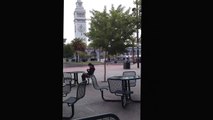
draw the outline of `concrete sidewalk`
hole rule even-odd
[[[120,119],[121,120],[140,120],[141,110],[140,112],[141,103],[134,103],[132,102],[127,105],[125,109],[122,108],[121,102],[106,102],[102,100],[100,91],[94,89],[92,85],[90,84],[91,85],[87,85],[85,97],[79,100],[75,105],[75,114],[73,118],[73,119],[78,118],[96,115],[99,114],[109,113],[113,113],[117,115]],[[138,69],[136,64],[131,64],[131,65],[130,69],[123,69],[123,65],[107,65],[106,71],[107,69],[106,76],[107,78],[111,76],[118,75],[122,75],[123,71],[136,71],[137,75],[141,75],[141,65]],[[97,79],[100,86],[104,86],[108,84],[107,82],[102,82],[104,79],[104,66],[102,65],[95,65],[96,70],[95,73],[94,73]],[[139,100],[141,99],[141,84],[140,80],[137,80],[137,86],[130,89],[135,93],[132,95],[132,99]],[[64,68],[63,70],[64,72],[73,71],[85,71],[89,67],[86,66],[82,67],[78,67]],[[108,90],[104,91],[104,97],[111,99],[120,99],[120,97],[110,93]],[[63,106],[63,116],[69,116],[71,112],[71,110],[65,103]],[[73,87],[71,92],[69,93],[67,97],[63,97],[63,99],[67,99],[70,96],[75,96],[76,92],[76,87]],[[79,82],[81,82],[81,77],[79,74]]]

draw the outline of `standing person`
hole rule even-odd
[[[93,64],[91,63],[88,64],[89,68],[88,70],[87,68],[87,73],[82,74],[81,78],[82,76],[82,81],[85,81],[86,79],[87,78],[91,75],[93,75],[95,70],[95,68]]]

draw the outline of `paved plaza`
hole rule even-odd
[[[92,84],[90,84],[86,86],[86,95],[81,99],[75,103],[75,113],[73,119],[72,117],[73,120],[79,118],[101,114],[108,113],[112,113],[116,115],[121,119],[119,120],[140,120],[141,111],[141,103],[137,103],[131,102],[127,105],[125,109],[122,107],[121,102],[107,102],[102,100],[100,91],[93,88]],[[106,68],[106,77],[122,75],[123,71],[134,71],[139,75],[141,76],[141,65],[138,69],[136,64],[131,64],[131,68],[129,69],[123,69],[123,65],[121,64],[108,64]],[[99,85],[101,86],[105,86],[109,83],[105,82],[101,82],[104,80],[104,66],[102,65],[95,65],[96,70],[94,74],[96,77]],[[140,100],[141,98],[141,80],[137,80],[137,84],[136,87],[132,87],[131,90],[135,93],[133,94],[132,95],[132,99],[136,100]],[[75,67],[63,68],[64,73],[65,72],[78,71],[85,71],[85,73],[88,66],[84,66],[82,67]],[[105,90],[104,93],[104,97],[110,99],[120,99],[120,96],[116,96],[108,91],[109,90]],[[63,116],[69,116],[71,112],[71,111],[70,107],[67,107],[67,104],[63,104]],[[63,100],[67,99],[70,96],[75,96],[76,92],[76,87],[73,87],[70,93],[65,97],[63,97]],[[81,78],[79,74],[79,80],[81,83]]]

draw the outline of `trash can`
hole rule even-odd
[[[128,62],[124,62],[123,67],[123,69],[130,69],[130,62],[126,61]]]
[[[126,69],[126,62],[123,62],[123,69]]]
[[[130,69],[130,62],[126,62],[126,69]]]

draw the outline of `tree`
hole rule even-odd
[[[73,57],[73,55],[74,51],[72,46],[70,45],[72,44],[64,44],[64,46],[63,50],[64,48],[63,53],[63,57],[68,58],[69,57]]]
[[[78,51],[78,54],[81,59],[83,62],[87,61],[87,60],[89,56],[88,54],[87,56],[87,53],[82,51]]]
[[[92,14],[89,32],[85,34],[88,36],[94,46],[105,51],[105,60],[106,61],[106,56],[106,55],[111,54],[109,55],[114,55],[125,52],[127,46],[124,44],[130,37],[135,31],[135,23],[134,25],[135,17],[131,14],[130,13],[130,7],[128,10],[124,11],[124,7],[120,5],[115,9],[113,5],[112,5],[111,9],[108,14],[105,6],[103,12],[101,12],[94,10],[90,11]],[[104,70],[106,73],[106,62],[105,63],[104,66]],[[106,81],[106,74],[104,74],[104,81]]]
[[[96,59],[97,56],[96,51],[99,51],[97,52],[101,53],[102,50],[96,46],[95,47],[94,42],[91,42],[88,46],[88,48],[93,49],[93,51],[90,57],[93,59]],[[101,56],[99,53],[99,58],[101,58]],[[100,62],[100,59],[99,60]]]
[[[92,42],[88,44],[89,49],[90,48],[94,48],[95,47],[93,43]]]
[[[76,38],[71,41],[71,45],[73,48],[76,54],[75,57],[76,55],[76,62],[80,61],[79,60],[78,57],[79,59],[79,54],[78,53],[79,51],[84,52],[85,52],[86,47],[86,43],[83,42],[83,39],[79,38]]]
[[[125,52],[127,46],[123,43],[127,42],[130,37],[135,31],[135,27],[134,23],[133,23],[135,19],[133,18],[135,17],[130,14],[130,9],[129,9],[124,12],[124,7],[123,7],[120,5],[119,5],[116,10],[112,5],[112,7],[110,11],[110,21],[111,29],[110,27],[111,35],[112,39],[110,39],[111,46],[110,49],[109,54],[113,55],[117,54],[121,54]]]
[[[130,9],[129,9],[124,12],[124,7],[121,6],[121,5],[117,7],[117,9],[114,8],[112,4],[112,7],[108,14],[106,11],[106,7],[105,7],[103,12],[96,11],[94,10],[90,12],[93,14],[93,17],[91,17],[91,23],[90,32],[87,33],[87,35],[91,40],[91,41],[97,48],[101,48],[106,51],[110,51],[108,52],[112,55],[123,53],[125,51],[126,47],[124,43],[127,39],[129,39],[132,34],[136,31],[135,28],[135,23],[134,25],[135,17],[131,14],[130,13]],[[111,47],[108,46],[111,45]],[[111,51],[108,50],[110,49]]]

